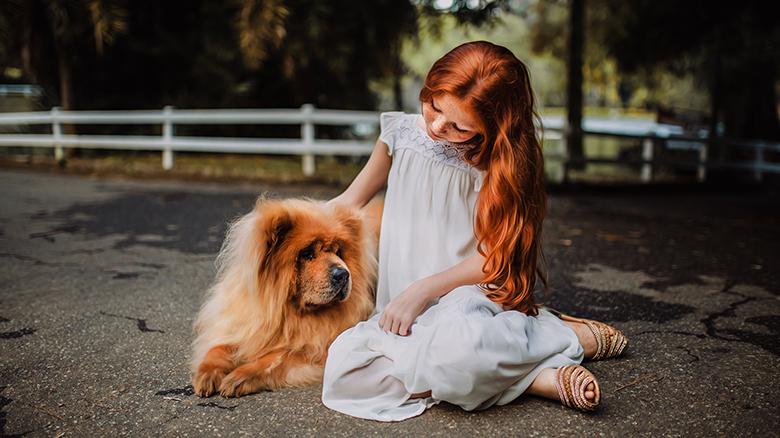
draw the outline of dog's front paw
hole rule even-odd
[[[255,376],[244,372],[238,368],[226,376],[222,381],[219,387],[220,394],[224,397],[238,397],[259,391],[265,389]]]
[[[222,369],[199,370],[193,380],[193,386],[196,394],[201,397],[208,397],[216,393],[222,382],[226,374]]]

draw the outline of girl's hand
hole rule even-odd
[[[385,307],[379,321],[379,326],[386,332],[390,332],[404,336],[409,334],[409,328],[431,299],[441,297],[457,287],[465,285],[484,283],[485,275],[482,269],[485,260],[483,256],[477,253],[449,269],[434,275],[416,281]]]
[[[422,311],[429,300],[430,287],[426,285],[426,279],[422,279],[417,281],[389,303],[384,309],[380,318],[379,325],[385,332],[391,332],[403,336],[410,334],[409,329],[415,319]]]

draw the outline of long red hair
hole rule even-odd
[[[547,208],[547,198],[544,186],[544,158],[534,122],[538,119],[528,68],[507,49],[488,42],[481,41],[464,44],[452,50],[434,64],[427,76],[419,98],[423,103],[437,96],[448,94],[458,99],[462,111],[471,116],[476,125],[478,146],[466,153],[464,160],[486,174],[477,200],[474,230],[479,241],[478,250],[486,259],[482,269],[488,277],[482,286],[490,299],[508,309],[514,309],[533,316],[537,314],[534,292],[538,278],[547,287],[547,280],[539,263],[545,264],[541,241],[542,227]]]

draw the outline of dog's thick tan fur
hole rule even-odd
[[[241,218],[231,226],[217,260],[218,276],[198,316],[191,365],[195,392],[204,398],[218,392],[224,396],[239,396],[263,390],[271,390],[286,386],[304,386],[321,380],[328,347],[341,332],[367,318],[373,310],[377,268],[376,251],[378,232],[376,216],[370,219],[368,213],[343,206],[330,206],[320,202],[299,199],[269,200],[260,198],[252,212]]]

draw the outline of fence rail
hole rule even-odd
[[[335,125],[376,124],[379,120],[379,113],[373,112],[330,110],[315,109],[312,105],[305,105],[298,109],[242,109],[180,110],[169,106],[161,110],[111,111],[62,111],[59,107],[47,112],[16,113],[0,114],[0,125],[31,125],[52,124],[52,134],[0,134],[0,145],[11,146],[54,147],[57,160],[64,158],[64,147],[75,147],[99,149],[126,149],[162,151],[163,168],[170,169],[174,166],[174,152],[209,152],[232,153],[283,154],[301,155],[304,175],[312,175],[315,171],[315,155],[369,155],[373,149],[375,143],[357,140],[328,140],[315,138],[314,125]],[[301,125],[301,139],[235,138],[175,136],[175,125],[252,124]],[[69,135],[61,131],[64,124],[162,125],[162,136],[137,136]]]
[[[51,125],[51,134],[0,134],[0,146],[53,147],[58,160],[64,158],[64,147],[100,149],[120,149],[162,151],[162,168],[169,169],[174,166],[174,152],[247,153],[301,155],[304,175],[312,175],[315,171],[315,155],[345,155],[360,156],[369,155],[374,147],[374,141],[315,139],[315,125],[362,126],[362,131],[367,134],[379,124],[379,112],[316,109],[308,104],[298,109],[238,109],[182,110],[169,106],[159,110],[109,111],[62,111],[59,107],[46,112],[0,113],[0,126]],[[569,156],[565,141],[566,123],[564,117],[547,117],[543,120],[545,140],[558,140],[558,146],[551,151],[546,152],[546,158],[554,164],[553,180],[560,182],[565,181],[568,165],[578,163],[609,163],[639,165],[643,182],[652,182],[656,166],[695,167],[698,181],[705,181],[708,169],[723,168],[753,171],[756,181],[762,181],[764,173],[780,173],[780,164],[765,161],[765,152],[780,152],[780,144],[761,141],[716,138],[712,139],[682,136],[682,128],[669,125],[660,125],[650,121],[632,121],[586,117],[583,122],[583,134],[590,136],[607,136],[642,140],[641,158],[606,159],[602,158],[586,158],[576,161]],[[248,124],[301,125],[301,137],[280,139],[268,138],[238,138],[179,136],[175,134],[176,125],[223,125]],[[62,124],[162,125],[162,135],[76,135],[63,133]],[[724,162],[710,159],[710,148],[716,145],[753,149],[755,160],[747,162]],[[697,161],[664,160],[654,156],[658,146],[664,149],[698,151]]]

